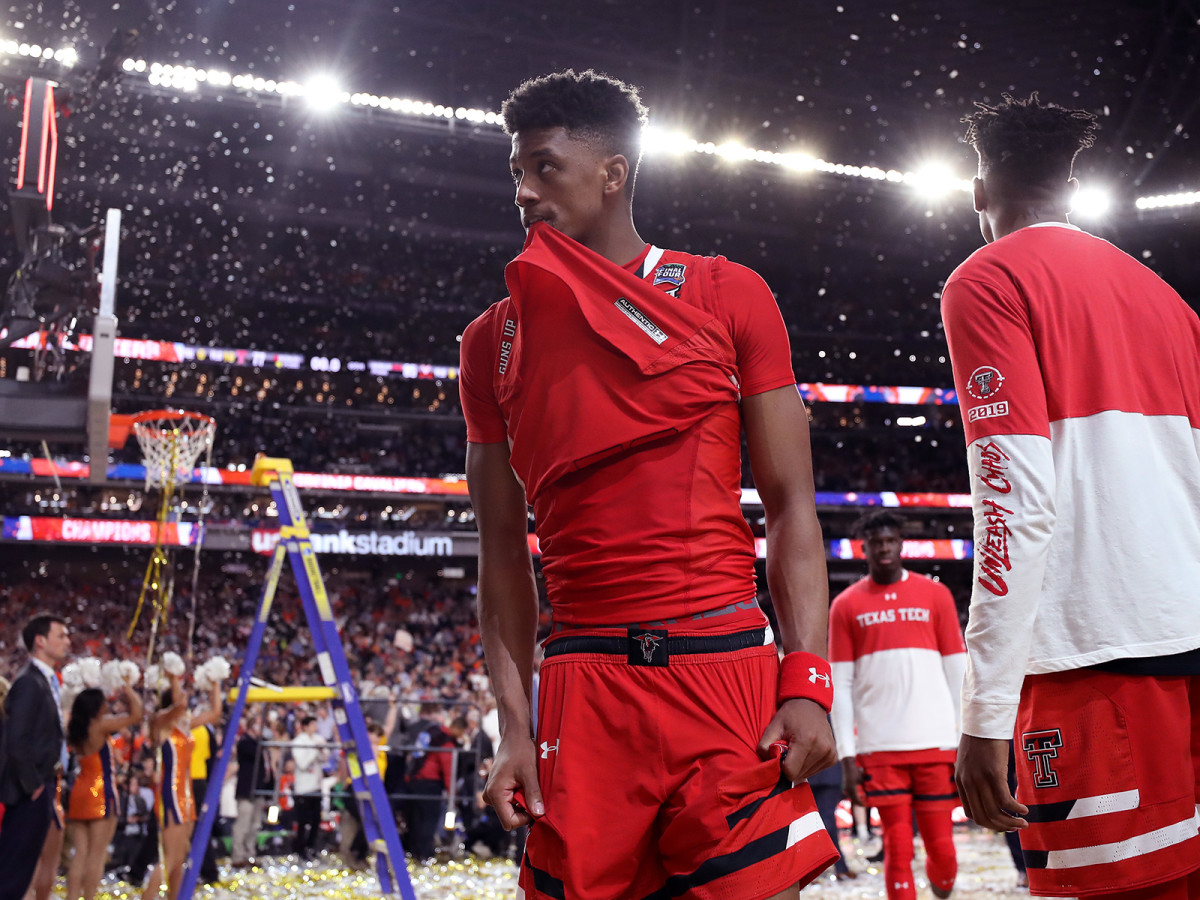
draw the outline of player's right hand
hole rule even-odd
[[[956,785],[965,814],[979,825],[1000,832],[1009,832],[1028,828],[1028,808],[1013,797],[1008,786],[1008,741],[1001,739],[990,739],[962,734],[957,756],[955,775]]]
[[[507,831],[528,825],[546,812],[537,776],[537,750],[532,738],[506,736],[501,740],[483,792],[483,799],[495,809],[501,824]]]

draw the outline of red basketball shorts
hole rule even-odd
[[[952,810],[959,802],[953,776],[954,766],[954,751],[927,750],[872,753],[859,756],[858,763],[863,772],[862,790],[868,806],[880,807],[909,804],[921,809],[937,809]]]
[[[1032,893],[1053,896],[1077,896],[1135,889],[1174,879],[1200,866],[1200,676],[1178,677],[1133,676],[1082,669],[1026,677],[1014,736],[1019,802],[1029,807],[1029,827],[1020,836]]]
[[[761,760],[756,745],[776,709],[778,662],[773,644],[726,652],[670,654],[668,665],[635,664],[635,654],[580,652],[548,656],[541,668],[538,717],[539,779],[547,813],[531,825],[519,881],[524,897],[569,900],[680,898],[687,900],[751,900],[770,896],[793,884],[806,884],[837,858],[806,783],[794,787],[782,778],[778,759]]]

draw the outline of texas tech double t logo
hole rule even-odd
[[[1023,733],[1021,737],[1021,747],[1034,765],[1034,788],[1057,787],[1059,783],[1057,774],[1049,762],[1058,756],[1057,750],[1063,746],[1061,731],[1056,729]]]

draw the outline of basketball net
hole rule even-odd
[[[216,423],[212,417],[179,410],[159,410],[136,415],[132,426],[144,459],[146,489],[157,488],[160,494],[155,545],[146,569],[134,616],[127,634],[132,637],[148,597],[153,611],[147,654],[147,667],[153,661],[156,638],[160,624],[165,626],[173,596],[175,576],[170,545],[167,540],[172,511],[179,510],[183,486],[193,480],[197,461],[202,453],[206,454],[206,466],[210,466]],[[200,506],[200,518],[196,525],[191,604],[185,658],[191,664],[194,629],[200,546],[203,536],[203,519],[207,498],[207,481],[204,481],[204,494]]]

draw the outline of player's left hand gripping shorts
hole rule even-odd
[[[541,669],[538,728],[539,778],[547,813],[531,826],[519,881],[525,897],[561,900],[752,900],[771,896],[792,885],[807,883],[837,859],[806,782],[794,787],[782,778],[778,758],[761,760],[756,745],[776,710],[778,663],[773,643],[764,647],[761,628],[757,646],[726,652],[682,652],[678,636],[663,637],[647,657],[662,653],[666,666],[641,660],[648,643],[633,636],[609,638],[627,651],[555,653],[553,640]]]
[[[1027,677],[1022,691],[1014,742],[1018,787],[1016,799],[1028,807],[1029,828],[1019,834],[1032,894],[1071,897],[1136,889],[1175,879],[1200,866],[1200,676],[1156,677],[1078,669]]]

